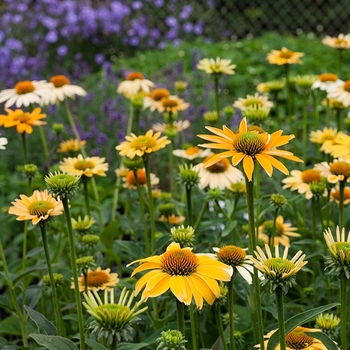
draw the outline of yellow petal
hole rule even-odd
[[[261,154],[256,154],[255,156],[257,160],[262,167],[271,178],[273,172],[273,168],[267,157],[263,157],[265,156]]]
[[[186,276],[187,283],[188,283],[190,287],[195,301],[198,309],[202,309],[203,305],[203,298],[201,294],[198,289],[198,286],[194,283],[192,278],[190,277],[192,276]]]
[[[182,276],[181,276],[173,275],[175,276],[171,276],[169,283],[170,288],[172,292],[178,300],[184,303],[185,300],[188,300],[187,291],[187,289],[184,281]]]
[[[289,174],[289,170],[285,167],[283,163],[282,163],[278,160],[273,157],[272,157],[269,155],[264,153],[263,155],[272,165],[273,166],[283,173],[287,175]]]
[[[169,274],[163,273],[159,273],[150,278],[147,284],[144,292],[147,296],[152,297],[156,297],[165,293],[169,288],[169,282],[171,277]]]
[[[243,168],[246,175],[249,181],[252,181],[253,172],[254,170],[254,161],[251,156],[247,155],[246,156],[243,160]]]
[[[140,291],[146,285],[149,280],[149,279],[158,274],[159,274],[159,270],[153,270],[147,273],[138,280],[135,286],[135,295],[137,295]]]
[[[141,272],[147,270],[154,269],[158,269],[158,271],[161,267],[160,263],[156,263],[150,262],[152,263],[146,262],[144,263],[142,263],[132,272],[131,277],[133,277],[136,273]]]
[[[243,118],[241,122],[240,121],[239,129],[239,133],[242,133],[247,132],[248,128],[247,127],[247,123],[246,118]]]
[[[195,285],[198,291],[206,301],[209,305],[212,305],[216,298],[216,297],[220,295],[220,290],[216,281],[212,279],[216,284],[217,291],[216,289],[212,290],[211,285],[210,283],[208,286],[207,279],[205,276],[201,276],[197,274],[193,274],[188,278],[192,279],[193,284]],[[218,294],[214,293],[218,291]]]

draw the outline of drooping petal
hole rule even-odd
[[[169,281],[169,285],[172,292],[178,300],[184,303],[185,300],[188,300],[187,291],[187,289],[184,281],[182,276],[174,275],[173,277],[172,275]]]
[[[252,181],[252,179],[254,168],[254,161],[251,156],[249,156],[247,155],[243,160],[243,168],[246,175],[249,181]]]

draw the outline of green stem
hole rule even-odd
[[[279,326],[278,331],[279,329],[280,345],[280,350],[286,350],[286,337],[285,332],[284,311],[283,292],[282,288],[278,287],[275,289],[276,302],[278,317],[278,322]]]
[[[234,334],[234,296],[233,279],[233,275],[232,277],[228,284],[228,305],[229,317],[230,337],[230,350],[236,350],[236,344]]]
[[[221,316],[220,308],[216,306],[214,309],[215,309],[215,315],[216,323],[219,333],[220,337],[222,341],[223,347],[224,350],[229,350],[227,344],[223,328]]]
[[[41,125],[39,125],[39,132],[43,148],[44,155],[46,162],[48,171],[50,168],[50,161],[48,148],[45,134],[43,129]]]
[[[46,231],[46,225],[44,221],[42,224],[39,224],[41,231],[43,245],[48,269],[51,286],[52,293],[53,305],[55,316],[56,325],[57,329],[57,333],[59,336],[62,335],[62,327],[63,323],[61,311],[57,294],[55,281],[53,273],[53,271],[50,258],[48,242]]]
[[[144,237],[145,242],[146,250],[147,255],[151,254],[150,253],[149,239],[148,235],[148,231],[145,214],[144,203],[142,191],[141,189],[137,175],[137,171],[133,171],[136,185],[139,199],[140,211],[143,225]]]
[[[344,200],[345,182],[347,180],[343,180],[339,182],[339,227],[341,231],[343,227],[344,229]]]
[[[253,296],[252,303],[253,301],[253,311],[252,309],[253,318],[256,323],[256,338],[258,338],[261,350],[264,350],[264,329],[262,321],[262,310],[261,306],[260,285],[260,280],[256,269],[254,269],[253,282],[251,289],[251,293]],[[254,213],[254,185],[253,178],[251,182],[245,175],[246,190],[247,206],[248,215],[249,233],[249,241],[248,248],[249,254],[252,254],[256,246],[257,239],[256,234],[255,222]]]
[[[135,133],[136,135],[140,135],[141,131],[140,130],[140,108],[136,108],[132,107],[133,109],[133,113],[135,117]]]
[[[176,305],[177,313],[176,311],[177,319],[177,323],[178,331],[179,331],[185,336],[184,316],[184,304],[181,302],[176,298]]]
[[[344,275],[341,279],[340,301],[341,303],[340,309],[341,327],[340,331],[341,345],[341,349],[347,349],[347,315],[348,311],[347,304],[347,288],[348,280]]]
[[[329,127],[330,125],[330,114],[331,110],[329,104],[329,100],[330,99],[326,98],[326,127]]]
[[[313,106],[313,110],[315,126],[315,129],[318,129],[319,127],[319,117],[317,93],[315,90],[312,90],[311,97],[312,95]]]
[[[197,350],[198,348],[197,337],[196,330],[199,328],[196,321],[196,314],[192,304],[190,304],[190,319],[191,325],[192,343],[192,348],[193,350]]]
[[[75,243],[73,233],[71,218],[68,201],[67,197],[63,197],[62,199],[65,215],[68,232],[70,249],[71,261],[71,267],[73,276],[75,299],[77,307],[78,320],[80,339],[80,350],[84,350],[85,348],[84,323],[81,299],[79,288],[78,276],[77,269],[76,260]]]
[[[176,194],[175,183],[174,178],[175,180],[174,157],[173,153],[174,147],[174,143],[175,142],[171,141],[167,148],[168,149],[169,167],[169,171],[170,177],[169,175],[170,181],[170,191],[172,194],[172,195]]]
[[[27,151],[26,134],[24,133],[21,134],[22,140],[23,149],[24,155],[24,163],[27,164],[28,164],[28,156]]]
[[[337,124],[337,130],[340,131],[342,130],[343,126],[342,120],[341,109],[337,109],[339,108],[335,109],[336,120]]]
[[[192,209],[191,192],[192,187],[190,187],[186,186],[186,194],[187,204],[188,216],[188,220],[189,226],[193,226]]]
[[[285,69],[286,82],[287,100],[287,110],[288,116],[290,116],[292,115],[291,110],[291,93],[289,77],[289,65],[287,64],[284,65]]]
[[[307,137],[307,96],[303,96],[303,126],[302,145],[302,151],[303,161],[304,159],[303,167],[305,168],[307,162],[306,155]]]
[[[24,272],[26,268],[26,264],[27,248],[28,229],[28,223],[27,219],[24,223],[24,233],[23,240],[22,257],[22,271]]]
[[[85,177],[85,178],[82,179],[84,189],[84,193],[86,208],[86,212],[89,217],[90,217],[90,211],[89,198],[88,185],[88,181],[89,179]]]
[[[343,51],[342,49],[338,49],[338,68],[339,76],[342,77],[342,55]]]
[[[151,251],[153,251],[155,243],[155,226],[154,207],[151,184],[150,177],[151,172],[150,171],[150,165],[148,157],[148,155],[144,155],[143,159],[146,172],[146,177],[148,193],[149,209],[150,222],[151,232]]]
[[[214,74],[215,92],[215,104],[218,118],[220,118],[220,110],[219,93],[219,76],[215,74]]]
[[[25,328],[26,322],[26,317],[24,316],[20,310],[19,306],[15,292],[15,288],[12,282],[8,268],[8,267],[5,255],[2,244],[0,239],[0,255],[3,266],[3,270],[5,275],[6,281],[9,288],[9,292],[11,296],[13,306],[20,323],[23,344],[26,348],[28,346],[28,342]]]
[[[276,207],[275,210],[274,214],[273,225],[271,235],[269,238],[269,245],[272,249],[274,246],[274,240],[276,229],[276,222],[278,213],[278,209],[280,208]]]
[[[204,202],[200,212],[198,216],[195,224],[193,228],[195,232],[198,227],[205,212],[207,208],[208,202],[207,198]]]

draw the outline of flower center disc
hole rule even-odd
[[[254,105],[258,106],[262,106],[263,104],[261,100],[257,98],[253,98],[246,100],[243,104],[245,107],[256,106]]]
[[[93,287],[99,287],[105,283],[107,283],[109,280],[109,276],[103,271],[89,271],[87,275],[87,282],[88,286]],[[84,277],[83,275],[82,281],[83,279],[83,283],[85,283]]]
[[[155,101],[159,101],[163,98],[166,98],[170,96],[170,94],[168,90],[167,89],[159,88],[158,89],[154,89],[151,95],[151,98]]]
[[[274,222],[271,220],[264,222],[264,228],[263,232],[269,236],[273,236],[272,235],[274,228]],[[274,231],[275,236],[281,237],[284,233],[284,227],[282,223],[276,222],[275,233]]]
[[[126,80],[130,80],[131,81],[139,79],[137,80],[143,80],[144,78],[143,74],[139,72],[132,72],[127,75]]]
[[[233,145],[236,150],[250,156],[254,156],[259,153],[263,150],[266,144],[266,139],[267,135],[257,134],[259,133],[253,132],[247,132],[245,133],[239,134],[237,135],[237,139],[233,141]]]
[[[280,258],[270,258],[265,261],[265,265],[269,267],[270,270],[274,271],[277,275],[281,276],[284,273],[289,273],[295,266],[292,262],[286,259]]]
[[[131,143],[131,147],[132,147],[136,149],[145,149],[152,148],[157,145],[155,144],[157,143],[155,139],[145,136],[140,136],[136,139],[134,139]]]
[[[200,149],[198,147],[194,146],[192,147],[188,147],[185,151],[186,154],[189,155],[194,155],[199,153],[200,151]]]
[[[14,117],[14,120],[17,121],[22,122],[20,123],[25,123],[31,120],[31,114],[27,112],[22,112],[24,113],[18,114],[16,113]]]
[[[347,44],[347,41],[346,40],[337,38],[337,40],[336,38],[334,42],[335,44],[336,45],[340,45]]]
[[[53,83],[56,88],[57,88],[61,87],[65,85],[69,85],[70,83],[70,81],[63,75],[57,75],[50,78],[50,82]]]
[[[229,165],[229,161],[226,159],[221,159],[216,163],[206,168],[209,172],[214,173],[223,173],[228,169]],[[214,156],[209,156],[204,160],[206,161],[213,157]]]
[[[177,101],[175,100],[170,99],[166,98],[165,97],[162,101],[162,105],[166,108],[173,108],[178,106],[179,105]]]
[[[349,178],[350,176],[350,163],[344,162],[335,162],[330,164],[330,168],[331,172],[335,175],[342,175],[346,178]]]
[[[137,177],[139,185],[141,186],[146,184],[146,174],[145,170],[141,169],[138,169],[137,172]],[[133,171],[129,171],[126,177],[126,182],[131,185],[135,185],[136,187],[136,182],[135,178],[134,173]]]
[[[297,350],[300,350],[308,348],[313,342],[313,338],[308,336],[300,329],[297,328],[294,330],[286,336],[286,344],[289,348]]]
[[[318,76],[320,77],[318,79],[322,82],[335,82],[338,78],[339,77],[335,74],[331,73],[324,73]]]
[[[21,81],[23,82],[18,82],[15,86],[15,88],[14,88],[17,94],[21,95],[22,94],[26,94],[34,91],[35,89],[35,88],[34,84],[30,81]]]
[[[244,260],[246,256],[246,252],[241,248],[233,245],[228,245],[220,248],[219,252],[217,254],[219,261],[220,261],[228,265],[233,266],[233,267],[241,264]]]
[[[182,250],[175,250],[169,251],[163,254],[161,264],[163,271],[171,275],[189,276],[195,272],[198,265],[198,259],[195,254],[190,251],[181,249]]]
[[[287,51],[281,51],[279,55],[282,58],[288,59],[292,57],[293,56],[293,52],[289,50],[285,50]]]
[[[308,184],[311,183],[316,182],[320,182],[321,180],[321,172],[318,170],[314,169],[311,169],[303,171],[301,177],[303,182]]]
[[[50,210],[54,209],[54,207],[53,203],[44,201],[38,201],[34,203],[31,203],[28,208],[29,211],[31,215],[34,215],[38,217],[45,216]]]
[[[81,161],[77,161],[74,165],[74,168],[78,170],[84,170],[94,168],[94,166],[95,166],[93,162],[85,160],[79,160]]]
[[[100,323],[106,328],[110,330],[119,330],[124,328],[126,323],[130,320],[131,312],[130,308],[126,306],[117,304],[103,304],[96,307],[96,312],[100,319]]]
[[[335,245],[337,251],[337,255],[339,255],[339,251],[342,250],[346,256],[347,255],[350,253],[350,243],[344,242],[336,242]]]
[[[343,85],[344,89],[345,90],[347,90],[345,91],[350,92],[350,80],[348,80],[344,82],[344,87]]]

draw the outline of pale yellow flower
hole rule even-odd
[[[197,69],[202,70],[203,70],[208,74],[224,74],[231,75],[235,73],[234,69],[236,68],[236,65],[232,64],[230,59],[222,59],[218,57],[215,60],[211,58],[205,58],[199,61],[198,66],[197,64]]]
[[[106,172],[108,169],[108,163],[104,163],[106,158],[94,157],[88,157],[84,158],[80,153],[77,157],[71,157],[65,158],[61,161],[59,166],[61,171],[68,173],[82,176],[91,177],[94,175],[102,176],[106,176]]]
[[[154,83],[149,80],[145,79],[142,73],[136,72],[132,72],[127,75],[126,80],[122,82],[118,85],[117,92],[124,95],[128,97],[135,95],[140,92],[149,93],[154,86]]]
[[[322,41],[322,43],[326,45],[340,50],[349,49],[350,49],[350,34],[345,35],[343,34],[339,34],[338,37],[336,37],[326,36]]]
[[[246,110],[244,109],[250,108],[254,106],[258,106],[264,108],[272,108],[274,104],[270,101],[269,101],[267,96],[261,95],[258,93],[253,94],[255,95],[247,95],[246,98],[238,98],[238,100],[233,103],[233,106],[241,110]]]
[[[300,59],[304,54],[305,53],[291,51],[285,47],[284,47],[280,50],[272,50],[267,56],[267,60],[268,60],[270,64],[282,65],[289,64],[302,64],[302,60],[301,62]]]

